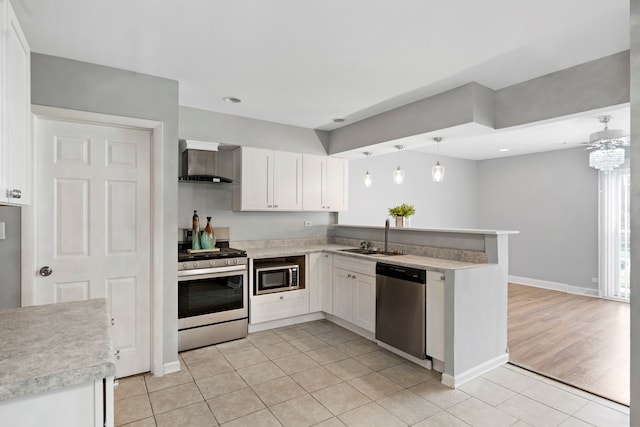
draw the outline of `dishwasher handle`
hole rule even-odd
[[[383,263],[376,263],[376,275],[381,276],[422,284],[426,284],[426,270]]]

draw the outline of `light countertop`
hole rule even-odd
[[[110,322],[105,298],[91,300],[0,310],[0,401],[90,382],[115,375],[115,362],[113,354]]]
[[[381,262],[409,267],[430,269],[440,271],[455,269],[463,269],[484,267],[493,264],[479,263],[475,263],[438,258],[414,255],[398,255],[388,256],[357,254],[346,252],[340,250],[354,247],[331,244],[325,245],[293,246],[287,246],[268,248],[246,248],[248,257],[256,259],[301,255],[318,252],[327,252],[331,254],[370,260],[376,262]]]

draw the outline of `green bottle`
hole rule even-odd
[[[192,250],[199,250],[201,249],[200,242],[200,235],[199,218],[197,214],[197,210],[194,210],[194,214],[192,220]]]

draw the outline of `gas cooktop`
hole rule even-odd
[[[189,253],[187,248],[179,248],[178,253],[178,262],[216,259],[227,258],[246,257],[246,251],[227,247],[221,247],[219,251],[215,252],[205,252]]]

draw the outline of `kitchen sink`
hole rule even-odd
[[[369,249],[354,248],[352,249],[342,249],[339,251],[345,252],[359,254],[374,256],[385,256],[404,255],[400,252],[391,252],[377,251]]]

